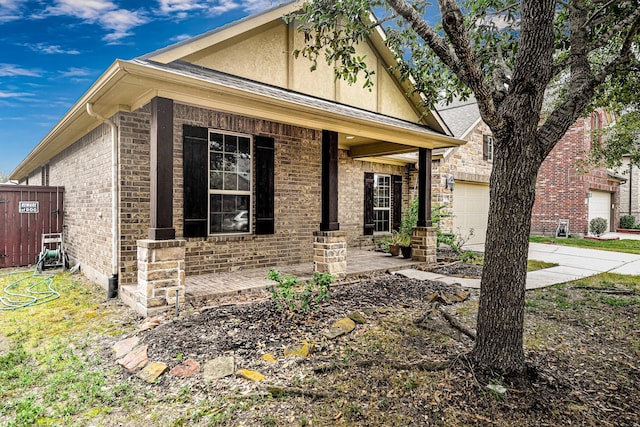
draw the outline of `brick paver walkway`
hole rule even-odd
[[[309,263],[238,271],[226,273],[220,273],[186,277],[186,286],[187,300],[204,300],[215,297],[260,291],[276,282],[266,279],[269,268],[275,268],[283,273],[296,275],[301,279],[307,279],[311,277],[313,272],[313,263]],[[347,277],[386,271],[391,271],[410,268],[419,264],[411,260],[400,257],[393,257],[379,252],[349,248],[347,254]]]

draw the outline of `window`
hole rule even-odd
[[[364,214],[363,235],[371,235],[375,232],[388,232],[392,229],[399,231],[402,213],[402,176],[398,175],[391,175],[375,174],[372,172],[365,172],[364,177]]]
[[[493,161],[494,151],[494,140],[493,136],[489,135],[483,135],[483,159],[489,161]]]
[[[41,185],[44,186],[49,186],[49,165],[47,164],[41,168]]]
[[[252,156],[252,136],[209,131],[209,234],[230,233],[247,233],[251,230],[249,210],[252,205],[252,176],[251,172]]]
[[[374,177],[374,232],[390,232],[391,203],[391,175],[385,175],[375,174]]]
[[[253,136],[237,133],[227,132],[184,124],[183,129],[183,207],[184,223],[183,236],[204,238],[213,234],[242,234],[251,232],[262,235],[275,233],[274,207],[275,190],[274,181],[275,161],[274,138],[257,135]]]

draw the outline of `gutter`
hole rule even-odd
[[[119,243],[120,229],[119,206],[119,140],[118,127],[111,119],[107,119],[94,112],[92,103],[86,102],[86,110],[89,115],[103,122],[105,122],[110,126],[112,139],[112,233],[112,274],[108,281],[108,298],[117,298],[119,266]]]

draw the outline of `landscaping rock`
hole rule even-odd
[[[344,333],[348,333],[352,332],[355,328],[355,322],[349,318],[344,318],[334,323],[330,326],[333,328],[338,328],[343,329]]]
[[[260,372],[246,369],[241,369],[237,371],[236,375],[255,382],[261,381],[265,379],[265,375],[261,374]]]
[[[235,368],[235,361],[234,357],[227,356],[223,356],[215,359],[206,363],[203,369],[203,375],[205,379],[210,380],[217,380],[229,376],[233,375]]]
[[[338,327],[332,327],[322,333],[324,336],[329,339],[334,339],[345,334],[344,330]]]
[[[264,354],[261,358],[265,361],[269,363],[274,363],[277,361],[273,354],[269,353],[268,354]]]
[[[314,348],[314,344],[310,342],[305,340],[301,345],[295,347],[285,348],[284,353],[284,357],[299,357],[303,358],[307,357],[312,353]]]
[[[148,345],[142,345],[136,347],[122,358],[117,360],[117,363],[124,367],[126,369],[131,372],[143,367],[147,364],[148,359],[147,355]]]
[[[367,323],[367,319],[360,313],[358,312],[354,312],[350,314],[347,317],[356,323],[357,324],[363,324]]]
[[[172,370],[168,373],[173,376],[187,378],[185,377],[190,377],[194,375],[199,372],[200,368],[200,364],[196,361],[192,359],[188,359],[171,369]]]
[[[166,364],[158,362],[151,362],[141,371],[139,372],[137,376],[148,383],[152,383],[163,374],[168,370],[168,366]]]
[[[113,350],[115,353],[115,358],[120,359],[132,351],[133,348],[138,345],[140,339],[136,336],[132,336],[132,337],[119,341],[113,346]]]

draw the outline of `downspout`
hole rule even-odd
[[[94,112],[92,103],[87,103],[86,106],[87,113],[91,116],[103,122],[105,122],[110,126],[112,138],[112,236],[112,264],[111,276],[108,281],[108,298],[113,298],[117,297],[118,291],[119,257],[119,238],[120,234],[119,207],[119,154],[118,127],[111,119],[107,119]]]

